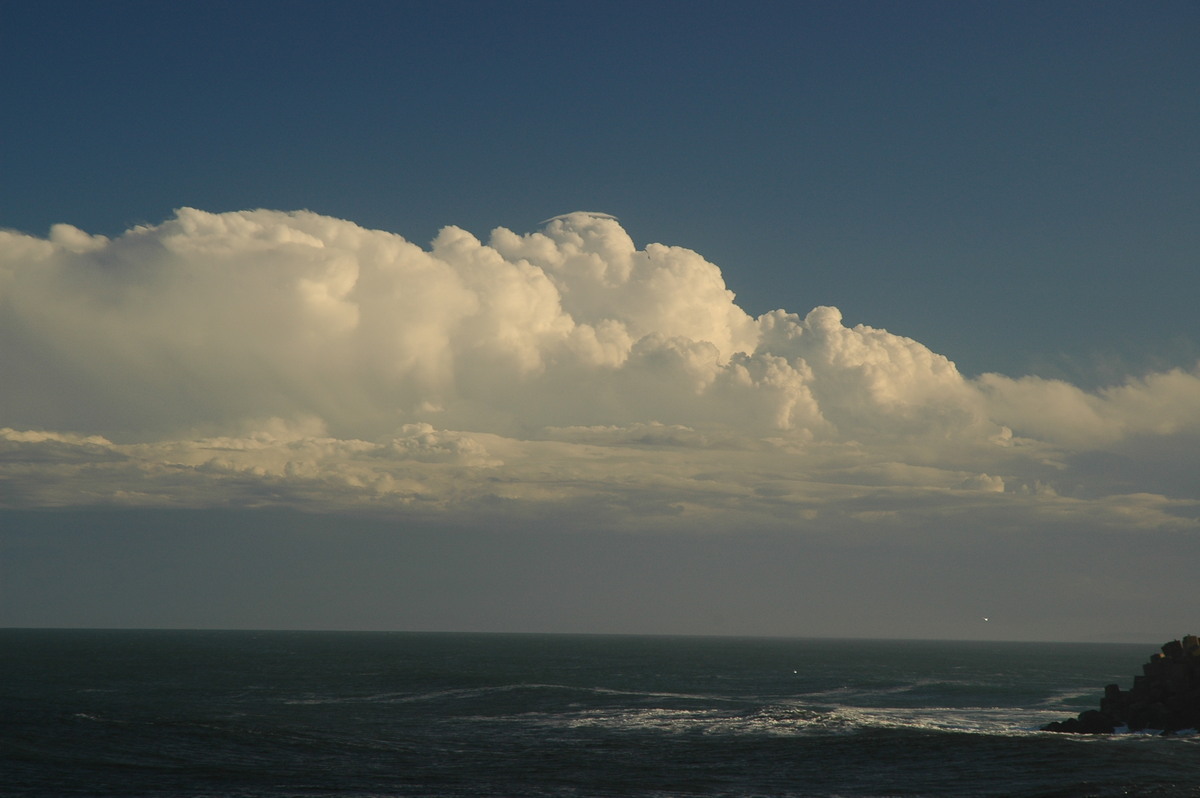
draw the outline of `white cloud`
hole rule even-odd
[[[1178,369],[1154,374],[1089,393],[1062,381],[1030,377],[1015,379],[993,374],[982,375],[980,385],[988,399],[992,416],[1026,434],[1073,447],[1105,446],[1132,436],[1190,434],[1200,433],[1200,371],[1199,367],[1191,373]]]
[[[688,249],[651,244],[639,249],[613,217],[580,212],[552,218],[536,233],[494,230],[487,244],[459,228],[445,228],[426,250],[392,234],[307,212],[250,211],[217,215],[183,208],[174,219],[109,239],[57,224],[47,239],[0,231],[0,425],[0,505],[17,507],[73,504],[276,505],[441,513],[573,511],[630,522],[718,527],[748,523],[816,528],[931,523],[972,513],[1009,525],[1013,518],[1068,518],[1157,528],[1196,527],[1197,491],[1151,467],[1162,451],[1194,469],[1197,459],[1169,442],[1200,434],[1200,369],[1153,374],[1092,393],[1059,381],[991,375],[968,381],[947,358],[912,340],[866,326],[845,327],[838,309],[820,306],[802,317],[779,309],[754,320],[738,307],[717,266]],[[1099,451],[1121,459],[1121,470],[1105,469]]]

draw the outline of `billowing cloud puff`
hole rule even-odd
[[[754,320],[737,306],[717,267],[690,250],[653,244],[640,251],[612,217],[579,213],[555,218],[540,232],[523,236],[498,228],[487,245],[459,228],[445,228],[427,252],[394,235],[310,213],[248,212],[219,215],[184,209],[162,226],[137,228],[112,242],[60,224],[46,241],[6,232],[3,284],[4,356],[22,379],[6,388],[6,420],[28,427],[82,429],[125,437],[224,428],[264,416],[316,415],[337,432],[379,436],[407,423],[447,419],[467,429],[513,432],[548,426],[647,423],[723,424],[824,435],[862,428],[878,434],[897,428],[967,424],[979,419],[979,408],[952,363],[915,342],[865,327],[847,329],[835,308],[817,308],[804,319],[779,311]]]
[[[308,212],[251,211],[217,214],[182,208],[172,220],[109,239],[57,224],[46,239],[0,231],[0,479],[0,503],[16,506],[104,503],[279,503],[323,509],[352,506],[427,512],[585,506],[646,518],[753,518],[783,525],[834,518],[855,522],[966,511],[1059,513],[1092,518],[1127,501],[1140,526],[1195,526],[1197,493],[1130,477],[1158,450],[1153,441],[1200,435],[1200,371],[1172,370],[1089,394],[1064,382],[992,375],[966,380],[949,359],[908,338],[862,325],[847,327],[837,308],[819,307],[802,316],[778,310],[753,319],[738,306],[718,267],[688,249],[651,244],[639,249],[611,216],[579,212],[553,218],[535,233],[495,229],[487,242],[449,226],[425,249],[394,235]],[[1095,467],[1099,450],[1128,464],[1107,474]]]

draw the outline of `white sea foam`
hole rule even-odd
[[[1003,707],[933,707],[911,708],[881,707],[818,707],[795,704],[771,704],[760,708],[741,712],[722,709],[642,708],[589,709],[571,713],[530,713],[519,716],[521,721],[563,728],[595,728],[655,731],[671,734],[752,735],[791,736],[841,734],[853,734],[872,729],[902,729],[995,735],[1021,735],[1033,733],[1053,717],[1044,711]]]
[[[868,708],[842,708],[839,713],[848,719],[857,729],[876,728],[904,728],[961,733],[1000,734],[1022,734],[1034,731],[1045,721],[1045,712],[1007,707],[930,707],[912,708],[872,707]]]

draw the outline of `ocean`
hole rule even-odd
[[[871,796],[1200,796],[1200,736],[1121,735],[1094,737],[1040,733],[1039,725],[1097,707],[1106,683],[1128,686],[1157,645],[1132,645],[482,634],[0,629],[0,796],[356,796],[571,796],[773,796],[865,798]]]

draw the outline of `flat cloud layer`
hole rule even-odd
[[[688,249],[652,244],[639,249],[613,217],[577,212],[549,220],[534,234],[495,229],[487,242],[449,226],[425,250],[396,235],[308,212],[251,211],[215,214],[184,208],[162,225],[137,227],[112,240],[58,224],[46,239],[0,231],[0,507],[130,506],[225,507],[289,506],[318,511],[378,512],[497,525],[532,522],[710,530],[758,527],[841,533],[983,523],[996,530],[1043,524],[1120,529],[1199,529],[1200,367],[1151,374],[1092,393],[1056,380],[990,374],[966,380],[949,359],[910,339],[866,326],[846,327],[837,308],[817,307],[802,317],[779,309],[754,319],[739,308],[718,267]]]

